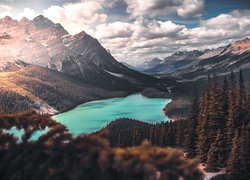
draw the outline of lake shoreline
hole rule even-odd
[[[92,101],[81,104],[77,106],[72,110],[52,116],[50,117],[54,120],[65,125],[69,130],[76,129],[72,131],[74,131],[77,133],[83,131],[80,133],[92,133],[99,130],[113,120],[121,118],[128,118],[137,119],[144,122],[153,123],[161,122],[170,121],[170,120],[165,114],[163,110],[166,104],[170,103],[173,100],[162,98],[149,98],[144,96],[140,93],[136,93],[125,97],[112,98],[101,100]]]
[[[62,111],[58,111],[57,109],[58,112],[53,114],[49,114],[51,117],[56,115],[64,113],[72,110],[76,108],[80,105],[86,103],[94,101],[103,100],[105,100],[113,98],[120,98],[127,97],[131,95],[137,94],[141,94],[143,96],[147,98],[159,98],[172,99],[172,97],[171,93],[167,92],[164,92],[154,88],[147,88],[142,91],[137,92],[129,93],[125,91],[120,91],[124,93],[124,94],[120,96],[108,97],[102,97],[91,100],[88,100],[79,104],[75,105],[71,107],[66,110]],[[116,92],[118,91],[113,91]]]

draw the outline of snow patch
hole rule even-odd
[[[132,78],[124,75],[123,74],[115,73],[105,70],[105,72],[106,72],[113,76],[126,80],[132,83],[140,84],[141,83]]]
[[[106,70],[104,71],[116,77],[120,78],[124,78],[125,76],[122,74],[114,73]]]
[[[42,101],[39,105],[38,103],[39,109],[37,110],[39,114],[46,114],[53,115],[59,112],[59,111],[55,109],[46,103],[47,102]]]

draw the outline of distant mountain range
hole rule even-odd
[[[153,63],[147,62],[145,63],[142,69],[143,65],[140,65],[142,72],[153,75],[169,75],[186,79],[193,78],[197,77],[201,75],[205,75],[213,73],[225,73],[231,70],[234,70],[250,68],[250,41],[247,37],[247,39],[230,44],[226,46],[214,49],[201,51],[196,50],[190,51],[186,51],[178,52],[162,60],[155,61],[155,59],[152,60]]]
[[[250,39],[247,39],[236,42],[220,48],[209,50],[204,51],[202,55],[200,56],[194,61],[176,70],[175,72],[171,73],[171,76],[180,78],[184,81],[196,80],[202,78],[207,77],[207,75],[217,74],[218,76],[222,76],[230,73],[231,70],[238,72],[241,68],[247,75],[250,70]],[[250,80],[250,76],[245,77]]]

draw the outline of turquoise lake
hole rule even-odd
[[[18,140],[20,142],[22,141],[22,137],[25,133],[24,129],[17,129],[16,127],[12,127],[12,128],[8,130],[4,129],[3,130],[4,133],[7,133],[15,135],[15,136]],[[41,135],[45,134],[48,130],[47,126],[44,130],[38,130],[33,133],[30,138],[29,141],[34,141],[38,140]]]
[[[86,103],[78,106],[74,109],[70,111],[53,116],[53,119],[61,123],[67,127],[72,134],[76,136],[84,133],[88,134],[97,131],[106,126],[110,122],[119,118],[131,118],[147,122],[154,123],[170,120],[164,115],[162,108],[167,104],[172,101],[170,99],[156,98],[147,98],[139,94],[131,95],[127,97],[121,98],[115,98],[104,100],[99,100]]]

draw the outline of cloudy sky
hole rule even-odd
[[[156,57],[163,58],[177,51],[186,50],[214,48],[243,38],[250,37],[250,0],[0,0],[0,18],[8,15],[16,19],[20,19],[24,16],[31,19],[40,14],[42,14],[57,23],[61,23],[71,35],[84,31],[98,39],[104,47],[110,50],[117,60],[133,64],[138,64]]]

